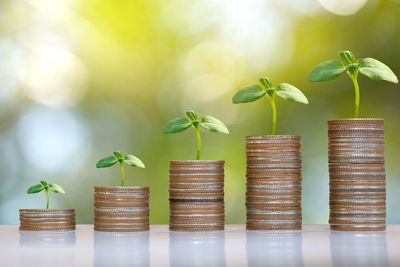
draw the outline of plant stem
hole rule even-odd
[[[359,90],[359,86],[357,81],[357,77],[358,73],[357,71],[356,74],[354,76],[350,76],[353,82],[355,90],[355,101],[354,114],[354,118],[358,118],[359,110],[360,95]]]
[[[49,197],[48,190],[45,190],[45,192],[47,196],[47,202],[46,209],[49,209]]]
[[[196,160],[200,160],[201,146],[201,139],[200,135],[199,128],[196,127],[194,128],[197,136],[198,144],[197,149]]]
[[[119,163],[120,167],[121,167],[122,175],[122,179],[121,186],[124,186],[124,182],[125,176],[124,172],[123,163]]]
[[[271,103],[272,111],[272,124],[271,135],[275,135],[276,127],[276,110],[275,99],[275,95],[272,96],[274,97],[269,98]]]

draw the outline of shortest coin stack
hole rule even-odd
[[[20,230],[31,231],[64,231],[75,230],[75,209],[19,209],[20,217]]]
[[[96,186],[94,196],[94,205],[95,209],[94,214],[94,230],[98,231],[117,232],[127,232],[144,231],[149,230],[149,187],[131,186]]]
[[[300,144],[301,140],[301,136],[285,135],[269,135],[265,136],[247,136],[246,141],[247,173],[246,209],[247,213],[247,220],[246,224],[247,230],[300,230],[302,225],[301,194],[301,181],[302,183],[301,170],[302,166]]]
[[[170,161],[170,183],[169,188],[170,200],[170,230],[181,231],[204,231],[223,230],[225,217],[224,212],[224,161],[216,160],[192,160],[187,161]]]

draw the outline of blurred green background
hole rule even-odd
[[[51,195],[51,208],[77,208],[77,223],[93,223],[93,185],[118,185],[120,181],[120,168],[96,169],[95,162],[115,150],[136,155],[146,164],[146,169],[126,168],[126,184],[131,185],[149,185],[151,192],[151,223],[168,224],[168,160],[195,158],[196,138],[193,131],[172,135],[163,135],[161,130],[164,123],[192,108],[202,115],[212,115],[224,121],[232,133],[228,136],[203,132],[203,159],[222,159],[226,161],[226,223],[245,223],[245,136],[269,134],[272,110],[266,100],[240,105],[231,104],[232,95],[241,87],[255,83],[259,77],[267,75],[275,82],[288,82],[303,90],[311,104],[305,105],[277,100],[278,115],[277,134],[302,134],[303,170],[303,223],[328,223],[328,207],[327,120],[353,116],[354,90],[350,79],[344,76],[330,82],[310,84],[306,81],[307,71],[320,62],[337,57],[337,50],[351,49],[358,58],[373,57],[386,63],[400,77],[400,1],[332,0],[183,1],[179,0],[80,0],[0,0],[0,224],[18,223],[18,208],[42,208],[45,204],[45,195],[25,195],[26,189],[46,176],[49,182],[58,183],[67,191],[66,195]],[[388,215],[388,223],[400,223],[400,163],[400,103],[400,85],[373,81],[360,74],[361,101],[360,116],[385,118]]]

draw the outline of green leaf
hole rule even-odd
[[[262,85],[267,89],[273,87],[273,85],[269,78],[267,77],[262,77],[264,78],[260,78],[259,80]]]
[[[179,117],[168,122],[163,128],[163,133],[176,133],[181,132],[187,129],[192,125],[190,121],[187,118],[183,117]]]
[[[138,158],[132,155],[126,155],[124,159],[124,162],[129,165],[133,167],[136,167],[145,168],[145,166],[142,161]]]
[[[99,160],[96,164],[96,168],[103,168],[112,166],[117,163],[118,159],[114,156],[109,156]]]
[[[356,60],[353,53],[351,51],[347,50],[343,51],[339,51],[338,54],[341,59],[347,64],[351,64],[356,62]]]
[[[118,158],[122,158],[123,155],[122,154],[120,151],[116,151],[112,153]]]
[[[268,88],[266,91],[267,94],[272,98],[274,96],[275,88]]]
[[[261,86],[257,85],[252,85],[239,90],[233,97],[232,102],[236,104],[241,103],[245,103],[252,102],[260,98],[266,94],[266,92]]]
[[[196,120],[192,122],[192,125],[196,128],[198,128],[200,123],[200,121],[198,120]]]
[[[186,113],[186,114],[190,120],[193,120],[191,121],[197,120],[198,116],[196,112],[192,110],[191,110],[187,112]]]
[[[336,78],[346,72],[346,69],[341,61],[334,59],[335,60],[330,60],[322,63],[314,67],[308,74],[307,78],[309,82],[318,82],[331,80]]]
[[[52,184],[54,183],[50,184],[49,185],[49,190],[55,193],[58,193],[65,194],[65,193],[64,189],[60,186],[56,184]]]
[[[397,84],[398,80],[396,76],[388,66],[381,62],[375,59],[371,58],[365,58],[360,61],[359,66],[359,72],[374,80],[383,80]]]
[[[214,117],[210,116],[206,116],[201,118],[200,123],[201,127],[205,128],[206,129],[211,132],[217,132],[227,134],[229,134],[229,131],[225,125],[219,120]]]
[[[27,194],[32,194],[42,192],[40,191],[44,190],[44,188],[42,184],[36,184],[36,185],[29,187],[27,191]]]
[[[358,67],[358,63],[353,63],[348,65],[347,64],[346,69],[354,76],[355,76],[357,72],[359,65]]]
[[[300,102],[298,103],[308,104],[308,101],[304,94],[297,88],[287,83],[282,83],[278,85],[276,89],[276,94],[286,100],[291,101]]]

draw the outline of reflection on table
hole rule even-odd
[[[64,266],[68,267],[77,266],[201,266],[209,267],[214,266],[335,266],[346,266],[354,267],[361,266],[400,266],[400,255],[399,251],[400,237],[400,225],[387,225],[387,232],[349,232],[329,231],[329,225],[303,225],[303,232],[267,232],[245,231],[245,225],[226,225],[226,232],[202,232],[198,233],[184,232],[168,232],[168,225],[153,225],[150,232],[130,233],[110,233],[93,231],[93,225],[78,225],[76,232],[41,232],[19,231],[17,225],[0,225],[0,266],[26,266],[45,267]]]
[[[110,232],[102,232],[94,231],[94,267],[105,266],[136,266],[145,267],[150,265],[149,238],[149,231],[139,232],[116,233]]]
[[[19,243],[20,250],[19,257],[21,266],[48,266],[50,262],[54,266],[66,266],[65,263],[73,263],[75,255],[74,250],[76,236],[75,231],[59,231],[55,232],[47,231],[19,231],[20,236]]]
[[[170,262],[171,266],[182,266],[186,267],[189,266],[193,267],[198,266],[204,266],[208,267],[217,266],[225,266],[225,235],[223,231],[201,232],[177,232],[171,231],[169,234],[169,248]]]
[[[302,233],[299,231],[273,231],[269,232],[253,231],[248,231],[247,234],[246,246],[248,266],[252,267],[257,266],[304,266],[302,251]]]
[[[387,252],[386,232],[358,232],[336,231],[330,231],[330,241],[331,249],[332,265],[337,267],[348,266],[352,267],[361,266],[365,267],[372,266],[377,266],[382,267],[389,266]]]

